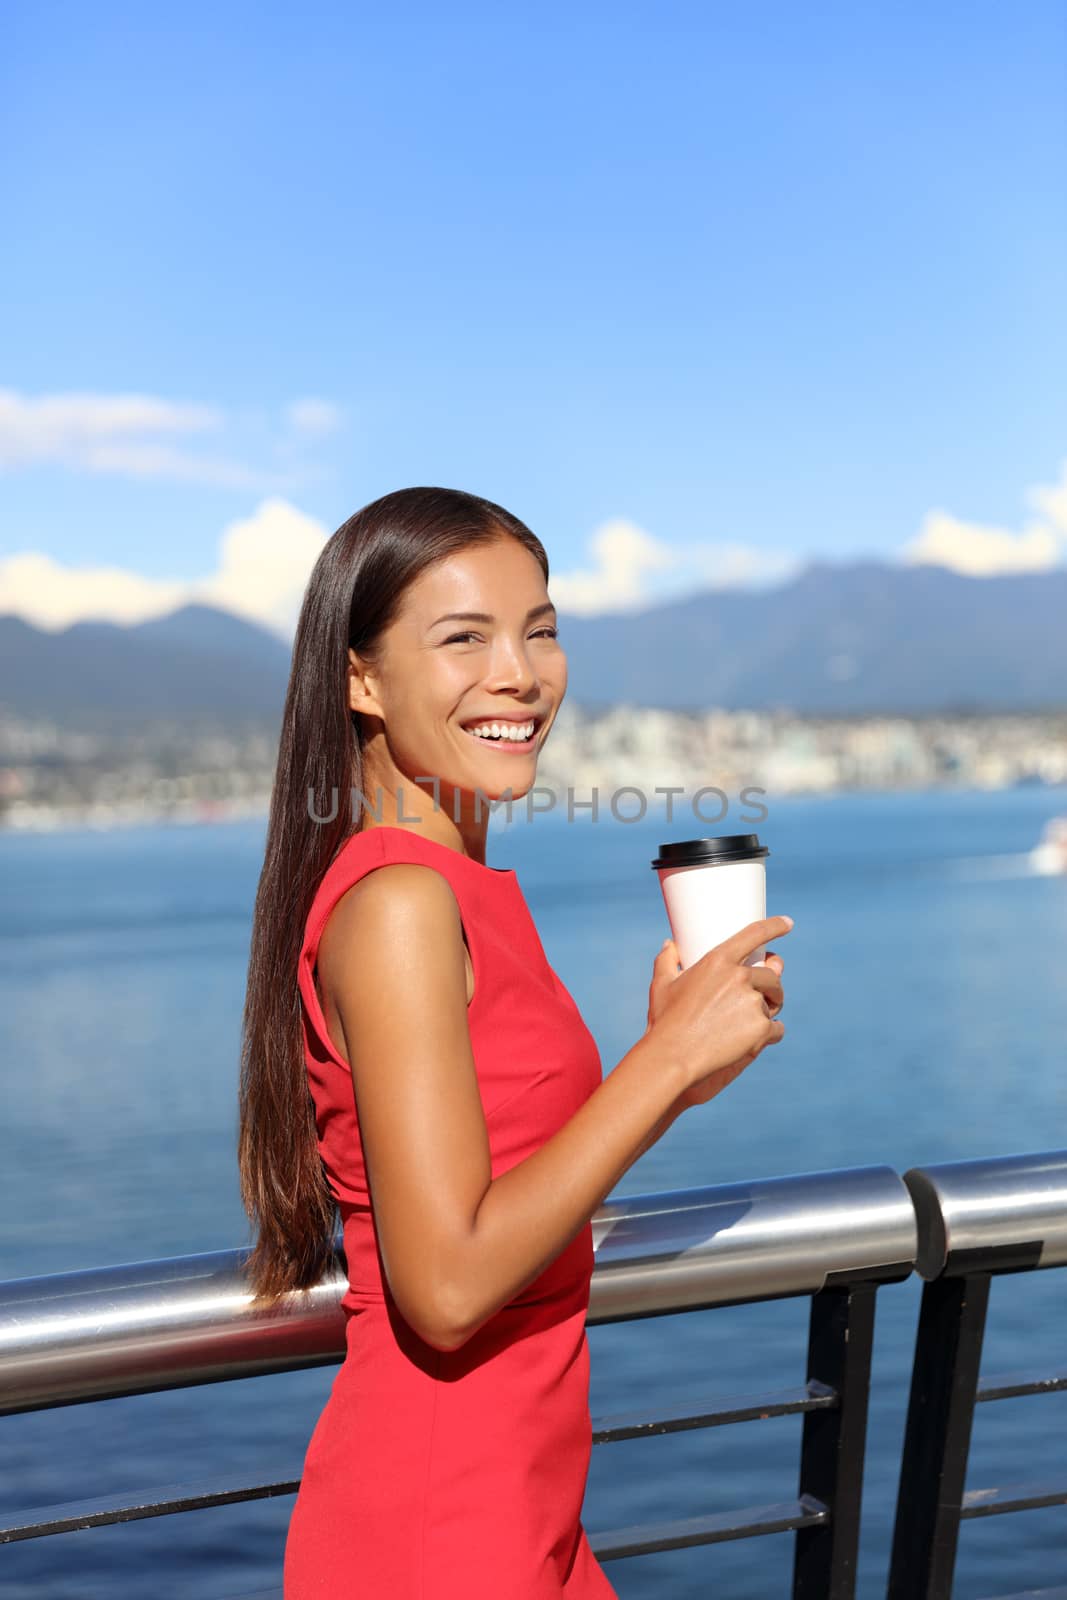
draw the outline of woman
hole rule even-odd
[[[626,1171],[686,1107],[710,1099],[783,1032],[780,957],[750,968],[743,959],[789,922],[775,917],[753,924],[682,974],[669,940],[654,963],[646,1032],[605,1080],[594,1038],[546,958],[515,873],[486,865],[487,801],[526,795],[568,683],[542,544],[503,507],[460,491],[416,487],[385,496],[360,510],[327,541],[310,579],[297,629],[252,940],[242,1059],[239,1156],[244,1205],[259,1231],[246,1268],[259,1304],[314,1285],[327,1269],[339,1214],[347,1268],[346,1353],[309,1443],[285,1549],[285,1600],[605,1600],[615,1594],[580,1523],[591,1446],[585,1321],[593,1262],[590,1218]]]

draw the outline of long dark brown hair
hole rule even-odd
[[[458,490],[415,486],[383,496],[354,513],[327,541],[311,573],[296,629],[266,834],[264,861],[255,898],[242,1032],[239,1097],[238,1162],[242,1202],[257,1236],[242,1266],[256,1303],[273,1302],[290,1290],[309,1289],[321,1279],[333,1254],[339,1212],[322,1164],[303,1048],[297,966],[311,904],[324,873],[345,839],[363,825],[363,805],[354,821],[349,796],[363,796],[362,720],[348,705],[349,647],[371,663],[409,585],[432,564],[465,548],[510,535],[526,547],[550,576],[545,547],[525,524],[496,503]]]

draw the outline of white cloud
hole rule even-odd
[[[195,602],[213,605],[267,626],[290,642],[309,575],[330,531],[283,499],[271,498],[262,501],[251,517],[232,522],[222,532],[217,568],[201,579],[191,581],[150,579],[116,567],[69,567],[37,553],[25,552],[0,561],[0,613],[14,613],[37,626],[55,631],[82,620],[104,620],[127,625],[168,613],[182,605]]]
[[[31,399],[9,389],[0,389],[0,465],[20,466],[48,460],[76,464],[85,453],[110,442],[149,432],[177,434],[199,433],[221,427],[220,413],[208,407],[176,404],[137,394],[111,396],[74,392]]]
[[[342,412],[331,402],[311,397],[307,397],[292,403],[286,410],[286,420],[294,432],[308,436],[321,437],[335,432],[341,427],[343,419]]]
[[[138,393],[112,395],[89,392],[68,392],[35,397],[0,388],[0,472],[48,464],[90,474],[112,474],[120,477],[205,484],[225,488],[277,491],[294,485],[294,472],[256,468],[226,454],[210,454],[185,445],[205,435],[225,434],[234,422],[216,407],[177,403]],[[320,439],[340,427],[341,412],[329,402],[308,398],[292,403],[283,414],[283,433],[274,446],[285,456],[288,438]],[[307,477],[307,468],[299,468],[297,478]]]
[[[644,575],[672,565],[674,559],[668,548],[631,522],[616,518],[600,526],[590,542],[596,565],[590,568],[573,570],[550,578],[550,594],[560,610],[580,614],[620,609],[642,601]]]
[[[176,469],[186,473],[199,462],[169,444],[149,441],[145,436],[156,435],[187,437],[220,430],[223,420],[218,410],[204,406],[175,404],[142,394],[106,395],[78,391],[32,398],[8,389],[0,390],[0,466],[8,469],[51,463],[92,472],[111,471],[140,476],[170,476]]]
[[[24,552],[0,561],[0,615],[13,613],[41,628],[57,631],[81,620],[105,620],[124,624],[133,623],[174,610],[185,599],[185,586],[180,583],[152,580],[116,567],[69,567],[37,552]]]
[[[194,586],[189,597],[266,624],[290,640],[294,632],[300,604],[313,566],[330,532],[322,524],[278,497],[264,500],[251,517],[230,523],[222,534],[218,571]]]
[[[799,564],[794,554],[725,542],[672,545],[651,536],[632,522],[619,519],[603,524],[590,541],[596,565],[550,577],[550,593],[561,611],[587,615],[630,609],[705,589],[784,580]]]
[[[94,473],[110,473],[124,477],[191,482],[231,488],[248,489],[262,488],[267,474],[228,459],[192,455],[163,444],[131,441],[126,443],[101,443],[81,450],[77,460],[66,463]]]
[[[1049,485],[1037,485],[1026,491],[1027,501],[1041,511],[1067,541],[1067,459],[1062,463],[1059,482]]]
[[[1021,532],[982,524],[966,522],[939,508],[927,513],[919,533],[901,552],[905,564],[936,564],[970,576],[988,576],[1005,573],[1044,571],[1059,566],[1067,539],[1067,461],[1063,463],[1059,484],[1036,486],[1027,492],[1027,500],[1045,514],[1046,521],[1028,521]]]

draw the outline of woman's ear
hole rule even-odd
[[[374,678],[367,664],[363,662],[356,652],[350,647],[348,651],[349,663],[348,676],[349,706],[350,710],[372,715],[381,716],[381,709],[374,692]]]

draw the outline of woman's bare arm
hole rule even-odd
[[[534,1154],[492,1181],[490,1148],[468,1029],[462,925],[455,896],[443,874],[419,864],[391,863],[370,872],[342,897],[329,920],[319,948],[319,974],[341,1017],[346,1059],[350,1063],[383,1263],[397,1306],[419,1335],[436,1348],[455,1349],[544,1270],[576,1236],[629,1167],[674,1120],[674,1105],[687,1086],[680,1063],[664,1059],[661,1045],[643,1035],[572,1118]]]
[[[675,1103],[669,1109],[658,1121],[642,1142],[634,1154],[627,1162],[622,1172],[627,1172],[646,1151],[659,1141],[681,1114],[683,1108],[681,1104]]]

